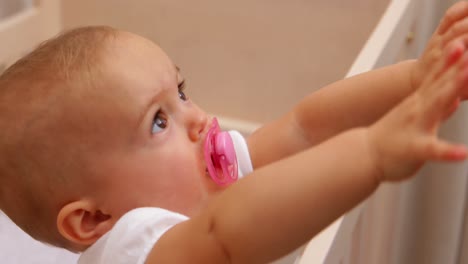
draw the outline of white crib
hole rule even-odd
[[[414,180],[403,184],[382,186],[372,196],[338,220],[316,237],[307,245],[300,263],[355,264],[391,263],[397,264],[408,263],[468,263],[468,258],[463,249],[467,248],[466,236],[467,232],[466,195],[468,190],[467,171],[467,163],[448,167],[436,164],[422,170]],[[377,26],[351,67],[347,76],[352,76],[376,68],[409,58],[416,58],[422,51],[446,9],[457,1],[392,0]],[[433,249],[414,247],[414,256],[401,249],[409,244],[397,246],[395,244],[405,240],[408,223],[413,221],[403,214],[412,206],[407,204],[413,199],[412,195],[416,185],[428,180],[441,186],[424,186],[426,193],[438,189],[445,189],[445,195],[440,197],[428,197],[426,203],[429,207],[438,202],[454,206],[448,209],[435,208],[432,212],[434,226],[426,229],[441,229],[442,235],[432,236],[433,239],[446,238],[438,244],[433,240]],[[442,129],[441,136],[457,142],[468,143],[468,137],[461,130],[466,131],[468,108],[464,106]],[[450,179],[441,179],[445,174],[450,174]]]
[[[384,204],[394,209],[402,204],[393,198],[400,191],[398,186],[383,186],[372,197],[332,224],[307,244],[302,257],[298,262],[302,264],[311,263],[325,263],[329,264],[342,263],[398,263],[395,257],[391,258],[392,251],[387,250],[392,243],[391,234],[395,229],[395,223],[385,219],[392,219],[391,215],[395,210],[384,211],[379,205]],[[442,11],[451,4],[446,1],[394,0],[389,5],[376,28],[347,74],[349,76],[411,57],[415,57],[421,50],[440,17]],[[59,0],[46,0],[42,1],[23,1],[24,7],[21,12],[8,16],[0,12],[0,27],[0,71],[15,59],[27,52],[40,41],[57,33],[61,28]],[[1,263],[74,263],[77,256],[64,251],[48,247],[35,242],[8,221],[5,215],[0,212],[0,255]],[[233,122],[229,119],[221,120],[225,127],[238,129],[248,134],[252,126],[243,122]],[[466,115],[463,111],[454,122],[461,122]],[[457,173],[466,175],[464,166]],[[467,186],[466,180],[461,180],[460,185]],[[15,259],[15,256],[22,256],[21,260]]]
[[[376,68],[415,56],[416,48],[418,41],[424,42],[427,36],[423,36],[416,27],[415,23],[419,22],[417,17],[423,15],[416,10],[418,6],[418,1],[405,0],[395,0],[390,3],[386,11],[370,37],[348,72],[347,77],[351,76]],[[383,191],[381,187],[377,193],[335,222],[316,237],[311,240],[307,246],[300,264],[320,262],[327,263],[367,263],[361,254],[363,253],[369,256],[374,254],[371,252],[354,252],[364,250],[354,243],[359,243],[359,226],[360,222],[372,220],[377,221],[385,219],[386,212],[376,211],[366,215],[368,219],[363,219],[364,212],[369,206],[373,199],[377,199]],[[384,263],[379,261],[370,263]]]

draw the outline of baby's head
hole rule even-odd
[[[6,70],[0,77],[0,208],[19,226],[36,239],[73,250],[82,250],[93,243],[111,228],[122,215],[133,208],[148,206],[159,207],[189,215],[193,214],[216,188],[207,176],[203,155],[203,140],[210,122],[206,114],[187,98],[183,90],[184,82],[178,69],[157,45],[139,36],[106,27],[88,27],[70,31],[46,42]]]

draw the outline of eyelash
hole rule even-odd
[[[167,117],[164,117],[164,112],[160,109],[159,109],[154,116],[151,131],[152,135],[153,134],[159,133],[167,127],[167,121],[168,123]],[[183,101],[187,101],[188,99],[184,92],[186,85],[185,80],[184,80],[178,84],[178,92],[179,98]],[[159,129],[158,128],[162,130],[160,131],[155,131],[155,129]]]
[[[186,83],[185,80],[183,80],[178,84],[178,88],[179,98],[184,101],[188,100],[188,98],[185,93],[184,91],[186,87]]]

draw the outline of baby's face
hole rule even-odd
[[[133,208],[145,206],[161,207],[188,215],[194,213],[217,188],[207,175],[205,163],[203,159],[203,146],[205,135],[212,122],[207,115],[190,100],[184,89],[184,81],[176,67],[160,48],[148,40],[123,32],[117,40],[109,45],[104,65],[99,76],[105,77],[96,84],[97,89],[89,89],[89,93],[83,103],[82,110],[90,116],[89,124],[98,126],[95,135],[97,144],[90,154],[93,158],[91,181],[94,188],[93,194],[104,208],[112,213],[120,215]]]

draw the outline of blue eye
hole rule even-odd
[[[152,134],[154,134],[162,132],[167,126],[167,120],[164,116],[161,111],[158,111],[155,116],[153,120],[152,129]]]

